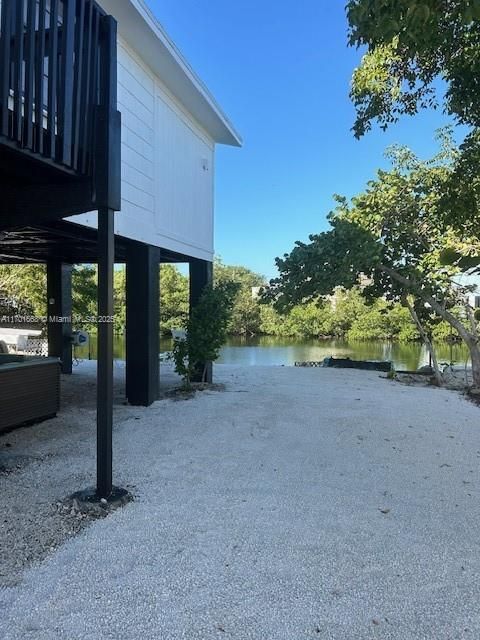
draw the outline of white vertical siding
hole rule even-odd
[[[156,111],[156,147],[162,150],[156,157],[155,189],[156,201],[156,230],[161,236],[212,251],[213,237],[212,213],[213,209],[213,168],[214,149],[212,143],[192,127],[188,120],[173,109],[165,94],[157,86]]]
[[[206,259],[213,259],[213,211],[214,143],[194,120],[175,100],[149,68],[121,39],[118,50],[118,97],[119,109],[122,113],[122,211],[116,214],[116,234],[191,256]],[[96,214],[86,214],[71,218],[71,221],[96,227]]]

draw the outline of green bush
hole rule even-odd
[[[183,378],[184,386],[189,389],[193,380],[199,379],[203,382],[205,378],[207,362],[217,360],[221,349],[226,340],[228,324],[230,320],[235,297],[238,291],[237,284],[225,281],[214,286],[209,285],[204,290],[199,301],[195,306],[186,324],[186,338],[181,340],[175,340],[173,347],[173,357],[176,372]]]

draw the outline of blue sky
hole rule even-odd
[[[207,0],[149,0],[150,5],[174,41],[215,96],[244,139],[243,149],[219,147],[217,153],[216,194],[216,251],[227,264],[241,264],[269,277],[275,276],[274,258],[290,250],[295,240],[307,240],[309,234],[327,228],[325,217],[332,207],[332,193],[350,196],[361,190],[379,166],[385,166],[383,154],[386,147],[395,142],[410,145],[419,155],[427,157],[435,151],[434,130],[447,122],[440,112],[424,113],[414,118],[405,118],[386,133],[377,128],[360,141],[354,139],[351,129],[354,119],[354,111],[348,96],[351,73],[360,60],[360,52],[347,47],[347,26],[344,11],[345,0],[262,0]]]

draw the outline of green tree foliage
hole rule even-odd
[[[257,301],[253,299],[251,292],[245,290],[238,293],[235,300],[228,329],[230,334],[234,335],[253,336],[261,332],[261,318],[260,307]]]
[[[3,308],[7,305],[10,313],[12,312],[31,315],[37,318],[45,318],[47,314],[47,295],[46,266],[39,264],[29,265],[0,265],[0,291],[4,301]],[[73,298],[72,303],[74,316],[78,318],[84,318],[96,315],[96,268],[91,266],[75,266],[72,275]],[[89,322],[83,323],[79,322],[79,327],[91,330]]]
[[[331,321],[330,308],[328,304],[324,304],[321,300],[317,302],[311,302],[304,305],[298,305],[293,307],[290,312],[285,318],[283,328],[283,335],[295,337],[317,337],[331,335]]]
[[[283,308],[282,313],[278,312],[270,302],[261,306],[262,324],[262,334],[283,337],[314,338],[324,338],[333,337],[351,340],[398,340],[404,342],[418,340],[419,336],[406,309],[396,303],[389,303],[381,299],[369,303],[358,286],[348,290],[337,288],[331,298],[320,298],[314,301],[297,304],[288,309]]]
[[[389,303],[382,298],[369,305],[365,303],[363,310],[353,321],[346,335],[349,340],[398,340],[404,342],[419,340],[419,335],[411,321],[410,315],[407,309],[398,304]]]
[[[214,281],[219,284],[224,283],[233,283],[237,285],[238,291],[234,299],[234,303],[228,328],[229,334],[250,336],[261,333],[261,327],[262,321],[261,316],[260,305],[251,292],[253,288],[263,286],[267,283],[264,277],[242,266],[229,266],[224,264],[220,259],[216,259],[214,265]]]
[[[0,292],[3,299],[2,309],[10,314],[14,313],[27,314],[40,319],[45,318],[47,314],[47,293],[46,270],[45,265],[0,265]],[[91,332],[96,331],[96,325],[93,321],[97,314],[97,267],[93,265],[75,265],[72,274],[72,310],[75,321],[73,327]],[[119,332],[123,330],[125,306],[124,285],[125,274],[123,269],[114,273],[114,287],[116,320],[115,329]]]
[[[294,306],[287,314],[279,314],[271,304],[264,304],[260,305],[261,322],[260,333],[266,335],[284,337],[307,338],[312,338],[325,337],[331,335],[332,322],[331,321],[332,314],[330,305],[321,301]]]
[[[264,277],[243,266],[235,265],[225,265],[220,258],[216,258],[214,262],[214,281],[217,283],[234,282],[238,284],[240,288],[239,290],[246,289],[250,290],[254,287],[264,286],[266,282]]]
[[[73,269],[72,276],[72,305],[74,318],[76,319],[74,328],[89,332],[96,332],[96,325],[94,321],[97,315],[97,269],[96,265],[78,265]]]
[[[273,336],[286,336],[290,335],[285,325],[286,315],[279,314],[271,304],[260,304],[260,317],[261,321],[260,328],[260,333],[264,335]]]
[[[198,374],[199,363],[218,360],[220,350],[226,340],[228,325],[238,287],[235,283],[223,282],[205,288],[198,302],[195,306],[186,324],[186,340],[174,340],[173,357],[177,373],[181,375],[187,388],[191,387],[191,382]],[[202,382],[205,378],[205,366],[200,373]]]
[[[357,118],[354,129],[357,136],[361,136],[370,128],[372,120],[377,120],[384,127],[397,120],[401,114],[416,114],[419,108],[443,103],[444,110],[455,116],[459,122],[475,127],[480,127],[480,58],[478,54],[480,42],[480,0],[348,0],[347,15],[350,27],[349,44],[368,47],[360,66],[353,75],[352,97],[357,110]],[[445,95],[438,88],[437,78],[442,78],[448,86]]]
[[[455,159],[453,169],[446,183],[441,202],[442,207],[451,225],[467,234],[480,237],[480,225],[479,221],[480,203],[480,127],[472,131],[461,145]],[[480,264],[478,260],[469,264],[459,265],[466,268]]]
[[[384,129],[404,114],[414,115],[424,107],[440,107],[455,118],[456,122],[468,126],[469,130],[454,163],[454,170],[445,183],[442,205],[451,225],[480,236],[478,213],[480,205],[480,0],[348,0],[349,44],[367,48],[359,67],[353,72],[351,96],[357,112],[353,129],[356,137],[362,137],[376,121]]]
[[[189,310],[189,282],[187,277],[181,273],[175,265],[169,264],[162,264],[160,267],[160,324],[162,333],[167,333],[173,329],[185,327],[188,318]]]
[[[114,313],[115,317],[114,322],[114,330],[116,334],[121,334],[125,332],[126,322],[126,268],[124,264],[115,269],[114,274]]]
[[[46,315],[47,309],[46,286],[46,269],[44,265],[30,264],[26,265],[0,265],[0,304],[3,314],[11,315],[14,314],[26,314],[38,317],[42,317]]]
[[[219,284],[234,283],[238,289],[231,312],[227,330],[229,335],[265,335],[298,338],[345,337],[358,340],[373,339],[388,339],[411,340],[418,339],[418,335],[406,311],[398,305],[393,304],[388,306],[387,319],[382,304],[370,306],[358,288],[348,291],[336,291],[334,307],[328,299],[318,298],[308,303],[295,305],[288,313],[280,313],[270,304],[262,304],[261,300],[252,296],[252,288],[266,285],[263,277],[242,266],[227,266],[217,259],[214,269],[215,281]],[[166,265],[173,276],[168,284],[162,278],[163,296],[169,291],[172,300],[182,300],[187,310],[188,289],[187,280],[172,265]],[[173,320],[172,328],[186,325],[187,312],[182,318],[183,322],[177,314],[178,304],[172,304],[171,316]],[[360,325],[360,318],[367,313],[378,329],[374,333],[367,323]]]
[[[228,324],[228,335],[264,335],[294,338],[309,338],[338,337],[358,340],[375,339],[396,339],[404,341],[418,339],[418,334],[405,312],[399,305],[392,305],[387,316],[400,314],[403,322],[401,330],[387,328],[394,322],[385,320],[382,304],[369,305],[358,288],[349,291],[337,290],[333,306],[329,299],[318,298],[306,304],[298,304],[287,313],[280,313],[270,304],[262,304],[258,298],[252,297],[251,288],[265,285],[262,277],[243,267],[230,267],[218,261],[216,265],[217,281],[222,284],[233,283],[238,287]],[[45,268],[40,265],[28,265],[28,269],[17,267],[0,268],[0,282],[11,298],[21,301],[20,306],[12,311],[43,317],[45,313],[46,279]],[[161,292],[161,329],[166,333],[175,328],[185,327],[188,320],[189,297],[188,280],[174,265],[167,264],[160,267]],[[89,319],[97,316],[97,270],[95,265],[81,265],[75,267],[73,274],[73,309],[76,320],[75,327],[92,333],[96,332],[97,326]],[[115,268],[114,281],[115,330],[119,335],[125,331],[125,266]],[[368,322],[361,320],[366,313],[369,317]],[[438,332],[439,337],[450,334]]]
[[[337,287],[332,288],[333,298],[332,303],[331,328],[329,334],[340,337],[349,335],[356,321],[357,323],[369,310],[364,297],[361,293],[358,286],[354,286],[348,290]],[[354,336],[355,339],[364,339],[365,336],[361,335],[361,331],[357,331]]]
[[[466,289],[455,285],[454,276],[462,271],[458,260],[441,260],[448,250],[459,256],[479,255],[480,248],[478,239],[457,232],[449,226],[441,205],[445,182],[449,180],[452,169],[449,164],[448,144],[443,149],[431,162],[421,162],[407,149],[395,148],[389,153],[394,167],[389,171],[379,171],[375,180],[370,181],[365,191],[348,202],[345,198],[337,197],[338,207],[329,216],[331,230],[310,237],[310,243],[297,242],[292,252],[277,260],[280,277],[272,281],[268,296],[281,310],[331,293],[337,285],[352,288],[363,273],[370,278],[371,282],[365,293],[372,299],[384,297],[386,301],[401,303],[409,307],[420,331],[433,313],[453,327],[469,347],[476,384],[480,386],[480,359],[478,327],[465,300]],[[461,319],[453,310],[460,305],[464,311]]]

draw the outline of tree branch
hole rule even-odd
[[[461,321],[445,308],[434,298],[423,290],[417,283],[403,276],[393,269],[383,264],[378,264],[376,268],[380,271],[387,274],[394,280],[416,295],[431,306],[434,312],[444,319],[455,328],[463,339],[468,344],[472,344],[472,342],[477,342],[477,336],[469,332],[465,327]]]
[[[443,384],[443,377],[441,373],[433,344],[423,326],[413,306],[408,299],[407,294],[404,298],[404,302],[409,311],[414,322],[417,327],[422,339],[430,354],[432,361],[433,368],[436,380],[439,386]]]

